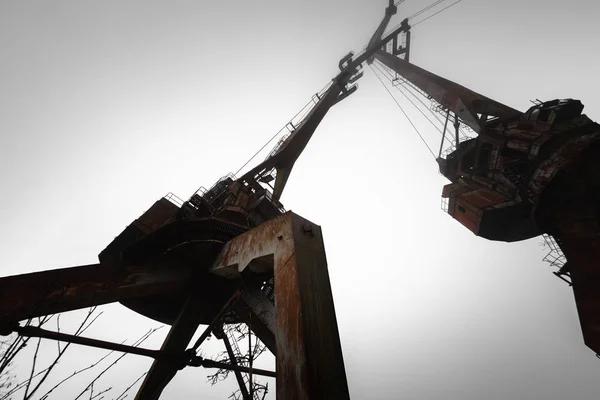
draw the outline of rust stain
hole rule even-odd
[[[306,391],[307,381],[302,333],[302,317],[300,303],[300,297],[298,284],[295,258],[293,254],[285,260],[281,257],[276,257],[275,270],[275,299],[276,309],[275,313],[277,345],[276,369],[277,373],[277,398],[286,399],[309,399]]]
[[[226,244],[216,262],[212,270],[216,274],[223,274],[227,275],[226,268],[237,265],[238,272],[243,271],[252,260],[270,254],[274,254],[278,251],[281,251],[281,245],[278,238],[280,236],[290,237],[291,233],[291,213],[287,213],[266,222],[235,238]]]

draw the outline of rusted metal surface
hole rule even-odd
[[[278,398],[287,399],[345,399],[349,398],[342,353],[329,278],[322,235],[320,227],[292,213],[292,229],[293,253],[285,258],[276,257],[275,272],[275,291],[278,350],[277,371],[284,383],[297,382],[299,386],[289,385],[281,385],[278,380],[277,390]],[[306,385],[299,385],[304,380]]]
[[[278,217],[272,219],[242,234],[225,244],[211,270],[212,273],[228,278],[241,278],[243,273],[252,273],[257,274],[272,273],[278,257],[290,256],[292,249],[283,245],[288,244],[291,237],[291,213],[289,212]],[[273,256],[273,262],[258,263],[255,261],[268,256]]]
[[[320,227],[292,213],[288,212],[249,231],[234,239],[225,246],[213,269],[213,273],[232,278],[253,272],[258,274],[267,272],[268,263],[253,263],[254,260],[273,254],[273,271],[275,278],[275,326],[277,353],[277,399],[342,399],[349,398],[347,383],[327,267],[323,242]]]
[[[0,278],[0,322],[4,323],[20,321],[28,318],[57,313],[128,299],[181,290],[186,287],[193,272],[191,268],[155,265],[124,266],[93,264],[84,266],[73,267]]]

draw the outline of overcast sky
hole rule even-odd
[[[235,171],[337,73],[338,60],[350,50],[362,50],[382,18],[387,0],[218,1],[0,1],[0,221],[0,274],[8,275],[97,262],[97,254],[129,224],[168,191],[187,199],[200,185],[209,187],[222,175]],[[440,195],[446,180],[439,174],[434,160],[368,67],[356,93],[330,111],[296,164],[282,199],[285,207],[322,226],[351,396],[357,399],[598,399],[600,362],[583,343],[571,289],[551,273],[551,268],[542,262],[541,237],[510,245],[480,239],[440,210]],[[597,43],[600,36],[600,6],[589,0],[466,0],[413,29],[412,62],[517,109],[526,110],[534,99],[581,98],[591,119],[600,116]],[[156,324],[119,305],[110,305],[89,335],[117,341],[135,337]],[[188,369],[180,373],[164,393],[164,398],[224,399],[236,385],[234,381],[211,387],[205,383],[206,370]],[[149,360],[129,356],[104,383],[124,387],[151,365]],[[89,362],[103,352],[79,349],[57,370],[57,377]],[[406,0],[391,26],[433,1]],[[414,119],[432,147],[438,146],[439,136],[427,123]],[[82,384],[67,387],[55,398],[67,398]],[[158,348],[167,328],[147,345]],[[221,349],[212,340],[205,351],[210,354]]]

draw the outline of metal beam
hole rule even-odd
[[[276,373],[271,371],[260,369],[254,368],[253,367],[251,371],[250,368],[237,365],[230,364],[206,359],[202,359],[200,365],[190,365],[193,366],[201,366],[207,368],[213,368],[224,369],[241,372],[248,373],[270,377],[276,377]]]
[[[349,395],[327,266],[322,236],[320,227],[292,213],[288,212],[261,225],[235,238],[224,247],[213,269],[213,273],[229,277],[241,276],[247,269],[257,274],[265,273],[268,263],[254,263],[251,261],[273,254],[273,271],[275,278],[275,313],[277,356],[276,361],[277,399],[348,399]]]
[[[234,308],[237,316],[242,319],[244,323],[250,327],[270,351],[273,355],[277,355],[275,332],[275,309],[274,305],[262,291],[257,287],[248,287],[242,294],[242,301],[236,303]]]
[[[188,285],[193,272],[191,267],[160,265],[140,265],[132,266],[93,264],[0,278],[0,324],[14,323],[29,318],[58,313],[119,301],[181,290]]]
[[[171,353],[148,349],[111,342],[58,332],[54,332],[33,326],[19,326],[14,329],[15,332],[22,336],[48,339],[103,349],[132,354],[158,359],[165,359],[185,365],[187,361],[185,352],[175,353]]]
[[[231,363],[233,365],[238,366],[237,359],[230,342],[227,334],[224,330],[222,326],[219,327],[222,338],[224,344]],[[250,396],[248,392],[248,388],[246,386],[242,375],[240,371],[236,370],[235,369],[234,374],[238,383],[243,400],[250,400]]]
[[[384,17],[376,30],[370,40],[368,46],[370,48],[374,46],[381,38],[383,34],[393,15],[395,15],[397,11],[397,8],[394,3],[394,0],[389,0],[389,6],[386,8]],[[367,64],[372,64],[374,56],[368,57]]]
[[[482,95],[456,83],[432,73],[382,50],[378,50],[375,54],[375,58],[423,91],[437,102],[460,117],[463,122],[479,133],[483,125],[477,114],[482,114],[504,118],[519,116],[521,112]]]
[[[37,327],[31,326],[15,327],[15,332],[22,336],[42,338],[61,341],[92,347],[138,355],[153,358],[157,360],[165,360],[181,368],[185,366],[226,369],[234,371],[236,375],[241,377],[240,372],[251,373],[264,376],[275,377],[275,372],[260,369],[243,367],[238,365],[233,358],[231,363],[225,363],[200,357],[189,351],[174,353],[158,350],[154,350],[105,341],[74,335],[50,331]],[[227,341],[228,352],[232,348]]]
[[[197,329],[199,325],[199,306],[204,299],[199,293],[191,292],[185,304],[171,328],[161,347],[161,352],[177,353],[184,352]],[[156,359],[153,363],[140,388],[135,398],[137,400],[157,400],[166,386],[174,377],[181,366],[169,360]],[[214,325],[219,322],[221,317],[231,305],[239,297],[239,292],[235,292],[225,304],[221,311],[217,314],[203,335],[197,341],[192,349],[196,350],[204,338],[208,336]]]

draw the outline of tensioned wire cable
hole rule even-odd
[[[371,69],[377,77],[380,82],[385,89],[396,104],[407,119],[421,140],[425,145],[435,160],[437,158],[435,154],[427,143],[422,135],[403,108],[394,96],[377,72],[371,65],[369,65]]]
[[[412,25],[413,27],[418,25],[424,22],[438,14],[448,9],[453,6],[462,1],[463,0],[457,0],[457,1],[431,15],[427,17],[420,21],[419,21]]]
[[[407,81],[408,85],[405,86],[406,91],[418,101],[425,109],[429,111],[440,124],[440,126],[444,126],[445,123],[438,114],[437,112],[432,111],[430,107],[422,100],[428,96],[420,92],[420,89],[414,87],[414,85]],[[375,60],[378,68],[384,75],[392,84],[396,89],[406,97],[407,97],[406,93],[402,90],[400,88],[401,85],[393,85],[393,82],[395,78],[391,71],[382,63],[379,60]],[[470,138],[468,134],[464,132],[461,126],[460,131],[462,135],[461,139],[465,140]],[[443,134],[442,130],[425,115],[424,115],[432,124],[439,132]],[[418,107],[411,101],[415,107],[423,114],[423,111]],[[398,76],[396,73],[396,77]]]
[[[443,133],[441,129],[430,119],[428,115],[409,98],[404,91],[400,90],[399,86],[395,86],[398,91],[421,113],[432,125],[435,129],[436,129],[441,133]],[[411,92],[411,91],[407,89],[407,91],[417,98],[418,101],[425,107],[427,107],[425,103],[418,97]],[[384,70],[382,70],[382,68],[377,62],[376,64],[376,68],[383,74],[385,74]],[[390,80],[390,76],[386,76],[387,79]],[[438,122],[441,122],[442,124],[444,123],[438,120]]]

